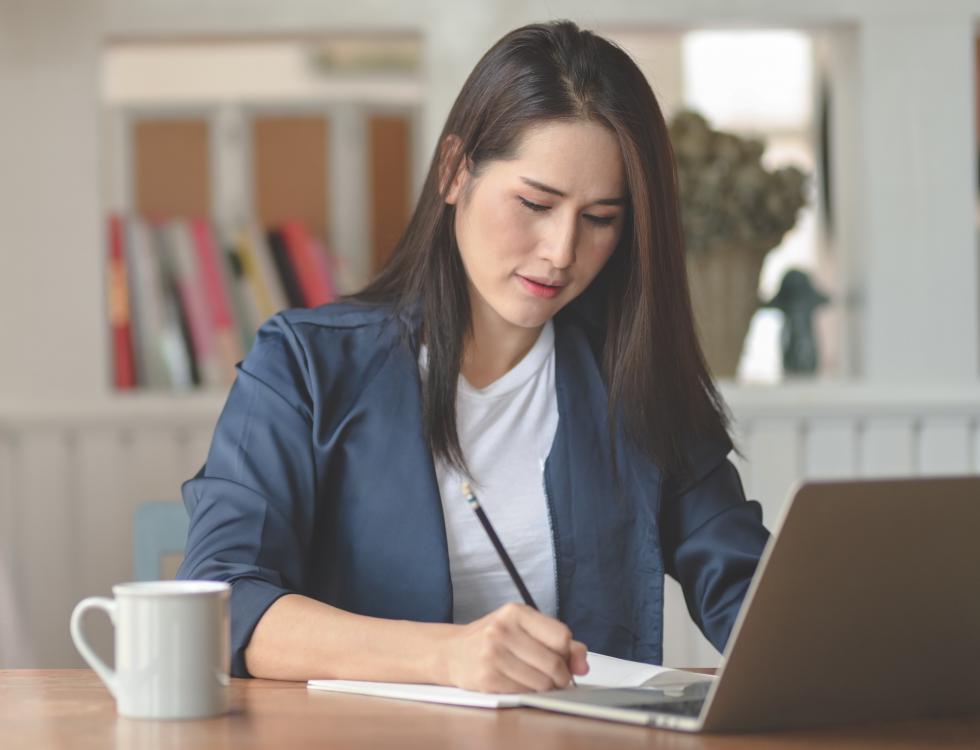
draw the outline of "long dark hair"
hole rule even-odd
[[[687,282],[674,159],[664,119],[648,81],[627,54],[611,42],[568,21],[524,26],[507,34],[486,53],[468,77],[448,116],[412,219],[380,275],[353,299],[391,304],[398,309],[420,308],[421,329],[428,351],[428,371],[423,388],[424,428],[433,454],[466,471],[456,427],[456,391],[465,337],[470,331],[470,303],[466,278],[453,231],[455,206],[444,202],[445,189],[462,164],[475,177],[488,162],[513,157],[528,126],[545,121],[589,120],[605,125],[619,139],[630,203],[620,243],[586,293],[595,304],[600,332],[598,349],[609,398],[610,436],[614,442],[618,427],[667,474],[682,478],[691,467],[691,450],[701,441],[715,441],[730,447],[728,414],[707,370],[695,330]]]

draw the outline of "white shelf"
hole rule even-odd
[[[187,425],[214,424],[227,397],[227,391],[212,391],[187,393],[149,392],[120,393],[86,401],[45,399],[23,399],[16,402],[0,401],[0,430],[13,428],[74,425],[82,426],[103,425],[109,426],[139,421],[167,425]]]
[[[932,385],[885,386],[854,382],[816,380],[775,385],[744,385],[726,381],[719,383],[720,392],[737,419],[865,417],[907,416],[910,412],[926,417],[950,417],[980,419],[980,386],[939,387]],[[192,426],[213,425],[227,398],[227,391],[215,390],[204,392],[174,393],[120,393],[82,402],[65,399],[28,399],[0,401],[0,430],[13,428],[76,425],[115,425],[138,422],[161,425]]]
[[[877,384],[855,381],[814,380],[810,381],[792,381],[776,385],[741,385],[726,381],[719,383],[721,394],[736,416],[769,417],[789,416],[794,417],[881,417],[907,415],[911,412],[926,416],[980,416],[980,385],[939,386],[932,384],[919,385]]]

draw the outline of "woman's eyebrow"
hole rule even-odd
[[[540,182],[524,176],[519,178],[528,185],[539,190],[562,197],[566,197],[566,193],[556,188],[544,184]],[[606,198],[591,202],[594,204],[609,205],[619,206],[617,205],[626,205],[626,198]]]

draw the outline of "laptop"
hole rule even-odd
[[[734,732],[973,714],[980,714],[980,476],[889,480],[813,481],[802,484],[792,496],[762,557],[730,637],[718,675],[644,688],[577,687],[522,696],[522,704],[544,709],[691,732]]]

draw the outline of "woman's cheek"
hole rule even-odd
[[[546,233],[549,219],[548,215],[536,214],[521,207],[519,213],[508,223],[507,232],[512,242],[519,242],[525,245],[535,245],[540,237]]]
[[[619,242],[621,235],[621,230],[612,230],[603,234],[597,241],[595,250],[599,257],[607,261],[615,250]]]

